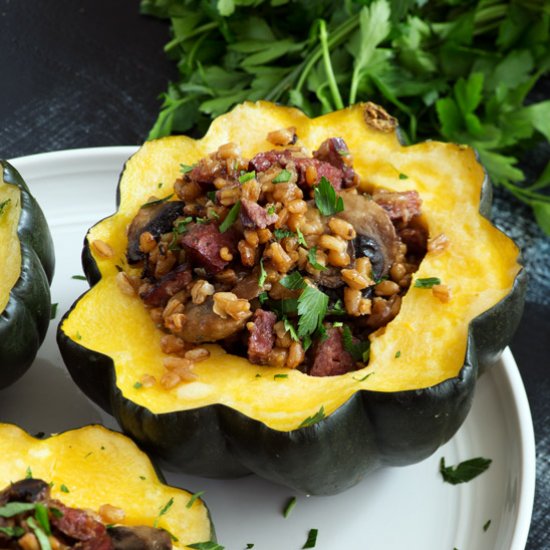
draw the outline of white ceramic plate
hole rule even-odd
[[[515,550],[525,548],[532,510],[535,481],[535,450],[532,422],[524,388],[511,352],[507,349],[500,362],[479,381],[472,411],[458,434],[432,457],[415,466],[381,470],[345,493],[330,497],[311,497],[297,495],[297,504],[287,519],[281,513],[292,491],[251,476],[235,480],[211,480],[167,473],[168,481],[194,492],[205,491],[204,497],[211,511],[220,543],[228,550],[242,550],[251,542],[257,550],[290,550],[302,548],[310,528],[318,529],[317,550]],[[55,340],[55,330],[60,317],[87,287],[86,283],[71,277],[81,273],[80,256],[84,234],[90,225],[114,211],[116,185],[125,160],[135,151],[135,147],[110,147],[45,153],[13,160],[39,201],[49,221],[56,247],[57,263],[52,289],[52,301],[59,303],[56,321],[52,322],[46,340],[29,372],[15,385],[0,393],[0,421],[17,423],[31,432],[55,432],[99,422],[115,428],[114,421],[89,402],[76,387],[65,370]],[[453,486],[443,482],[437,469],[442,455],[450,465],[479,455],[494,460],[488,471],[469,483]]]

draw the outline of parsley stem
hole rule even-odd
[[[359,24],[359,19],[358,15],[355,15],[338,27],[328,36],[327,43],[329,48],[339,45]],[[323,50],[322,46],[317,46],[310,55],[308,60],[300,65],[298,66],[300,77],[295,87],[296,91],[300,91],[304,85],[307,78],[314,66],[319,60],[323,54]]]
[[[213,22],[207,23],[197,28],[192,32],[183,36],[177,37],[172,40],[165,45],[164,48],[165,53],[167,53],[181,43],[186,41],[196,36],[209,31],[215,29],[219,27],[218,22],[214,21]]]
[[[321,19],[319,23],[319,35],[323,52],[323,57],[325,70],[336,109],[343,109],[344,106],[338,87],[334,73],[330,57],[330,49],[328,45],[328,37],[325,20]]]

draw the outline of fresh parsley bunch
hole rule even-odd
[[[517,162],[526,149],[544,141],[550,142],[550,100],[530,103],[529,93],[540,79],[550,71],[550,4],[545,0],[348,0],[341,2],[327,0],[141,0],[141,13],[170,19],[172,36],[164,51],[177,61],[180,78],[164,93],[161,111],[149,137],[154,138],[174,133],[202,134],[211,120],[242,101],[264,99],[299,107],[312,117],[359,101],[370,100],[382,105],[399,118],[404,137],[409,144],[430,137],[474,146],[493,181],[533,208],[538,224],[550,235],[550,161],[536,181],[527,184]]]

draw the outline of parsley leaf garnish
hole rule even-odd
[[[184,174],[186,174],[193,170],[196,166],[196,164],[188,165],[184,164],[180,164],[180,172]]]
[[[414,287],[419,288],[426,289],[430,289],[434,286],[441,284],[441,280],[439,278],[435,277],[430,277],[428,278],[420,278],[415,281],[414,286]]]
[[[239,200],[233,206],[222,223],[219,227],[219,232],[223,233],[228,230],[231,225],[235,222],[239,214],[241,206],[241,201]]]
[[[308,535],[307,539],[304,545],[303,545],[302,549],[306,549],[313,548],[317,545],[316,544],[318,533],[318,529],[310,529]]]
[[[307,286],[301,274],[297,271],[294,271],[282,277],[279,281],[279,284],[290,290],[299,290],[303,289]]]
[[[344,206],[342,197],[337,196],[335,189],[327,178],[321,177],[320,183],[314,187],[314,197],[316,205],[323,216],[331,216],[344,210]]]
[[[155,199],[145,203],[140,208],[144,208],[156,205],[161,204],[170,200],[174,195],[174,193],[171,194],[159,199]]]
[[[238,179],[239,183],[243,184],[244,183],[253,179],[257,176],[255,171],[250,171],[252,172],[246,172],[241,174]]]
[[[314,415],[310,416],[303,420],[301,424],[300,423],[299,428],[308,427],[313,425],[319,422],[325,418],[326,417],[324,409],[324,406],[321,406],[319,410]]]
[[[206,491],[200,491],[193,494],[192,494],[188,501],[186,505],[186,508],[191,508],[196,500],[200,498],[204,493]]]
[[[360,361],[367,363],[369,358],[370,350],[370,340],[358,340],[354,343],[353,335],[348,325],[344,325],[342,331],[342,337],[345,350],[348,351],[355,361]]]
[[[298,312],[299,316],[298,329],[298,335],[302,337],[313,334],[321,325],[328,309],[329,297],[318,289],[310,286],[306,286],[298,299]]]
[[[439,469],[444,481],[454,485],[470,481],[484,472],[488,469],[492,461],[493,460],[480,457],[470,459],[462,462],[455,466],[446,466],[444,457],[442,457],[440,461],[440,467]]]
[[[291,497],[286,504],[284,509],[283,511],[283,515],[286,519],[290,514],[291,512],[294,508],[297,502],[297,501],[296,497]]]
[[[272,183],[282,183],[287,182],[290,180],[291,176],[291,172],[285,169],[282,169],[277,175],[277,176],[272,179]]]
[[[224,550],[225,548],[226,547],[220,545],[213,541],[208,541],[204,542],[201,542],[189,544],[187,546],[195,550]]]
[[[8,198],[2,202],[0,202],[0,214],[1,216],[4,210],[11,201],[12,200]]]
[[[153,525],[156,528],[161,517],[167,514],[174,502],[174,500],[172,496],[167,502],[160,510],[158,515],[155,519]]]
[[[322,265],[317,262],[317,257],[316,255],[317,251],[317,247],[315,246],[308,250],[308,261],[313,268],[317,270],[321,270],[322,271],[328,269],[327,267]]]

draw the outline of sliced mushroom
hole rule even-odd
[[[213,312],[214,298],[210,297],[202,304],[194,304],[190,301],[186,306],[184,312],[186,320],[181,330],[178,334],[185,342],[196,343],[213,342],[225,339],[231,336],[244,328],[248,318],[244,318],[237,320],[230,317],[225,319]]]
[[[11,484],[0,493],[0,505],[3,505],[9,502],[19,502],[30,503],[49,498],[50,492],[50,486],[44,481],[40,479],[27,478]]]
[[[184,203],[180,201],[170,201],[161,203],[146,205],[142,206],[133,220],[128,231],[128,249],[127,256],[129,264],[134,264],[144,259],[145,255],[140,249],[140,237],[142,233],[147,232],[151,233],[156,240],[164,233],[170,232],[174,221],[182,214]]]
[[[344,210],[336,215],[352,224],[357,232],[357,236],[354,242],[355,257],[367,256],[371,261],[373,270],[372,277],[378,279],[387,275],[391,266],[394,262],[398,251],[399,241],[393,223],[385,210],[367,196],[353,193],[340,193],[344,203]]]
[[[109,529],[109,535],[112,541],[114,550],[172,550],[172,544],[170,536],[168,532],[162,529],[146,526],[134,526],[130,527],[120,526],[116,526]]]

